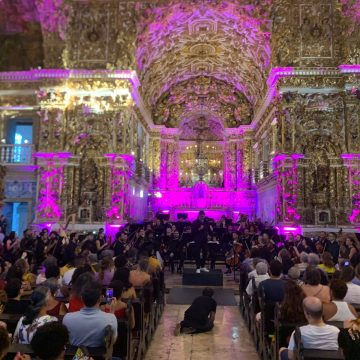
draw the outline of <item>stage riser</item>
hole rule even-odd
[[[221,270],[213,270],[207,273],[202,271],[199,275],[194,268],[190,269],[186,267],[183,272],[182,281],[182,285],[204,286],[223,286],[223,274]]]

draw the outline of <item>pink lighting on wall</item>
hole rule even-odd
[[[37,208],[37,220],[51,220],[55,222],[60,219],[62,214],[61,203],[61,196],[64,179],[64,167],[71,156],[71,153],[34,153],[33,157],[37,159],[40,171],[39,178],[39,184]]]
[[[106,212],[107,221],[121,221],[129,215],[129,181],[131,173],[131,169],[134,161],[134,157],[126,154],[105,154],[104,157],[106,157],[110,168],[110,172],[109,176],[111,197],[109,202],[110,204],[109,208]]]
[[[342,154],[341,156],[343,160],[348,169],[349,173],[349,182],[351,186],[352,207],[350,216],[349,217],[349,221],[353,224],[360,224],[360,154]]]
[[[290,155],[284,154],[279,154],[274,157],[273,162],[274,172],[276,176],[276,208],[277,222],[296,223],[300,220],[300,216],[297,210],[298,177],[297,172],[298,160],[302,158],[303,154],[294,154]]]

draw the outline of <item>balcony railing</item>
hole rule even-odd
[[[6,164],[33,164],[33,160],[32,156],[34,147],[34,145],[30,144],[14,145],[16,144],[0,144],[0,163],[5,165]]]

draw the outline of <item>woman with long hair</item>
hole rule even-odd
[[[339,346],[342,350],[344,355],[345,360],[358,360],[360,352],[360,317],[357,317],[357,319],[349,321],[344,321],[344,328],[340,330],[338,340]]]
[[[13,338],[13,343],[25,344],[29,344],[31,341],[38,328],[46,323],[53,321],[57,321],[57,318],[46,314],[49,309],[49,302],[50,292],[48,288],[43,286],[40,286],[34,290],[31,296],[31,301],[26,311],[25,316],[21,317],[17,325]]]
[[[303,324],[307,322],[305,318],[302,304],[305,297],[304,293],[300,286],[298,286],[296,282],[292,280],[285,281],[284,290],[284,296],[283,300],[280,305],[280,320],[286,321],[290,321],[294,323]]]
[[[113,279],[113,281],[118,280],[122,282],[123,286],[122,298],[125,299],[133,299],[137,298],[135,289],[129,279],[130,277],[130,270],[126,268],[122,268],[117,270]]]

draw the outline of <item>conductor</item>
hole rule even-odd
[[[196,273],[200,273],[201,271],[206,272],[210,271],[205,267],[205,263],[207,258],[207,237],[209,232],[212,231],[212,228],[208,221],[205,218],[205,213],[202,209],[198,214],[198,218],[192,223],[192,230],[194,243],[194,254],[196,262]]]

